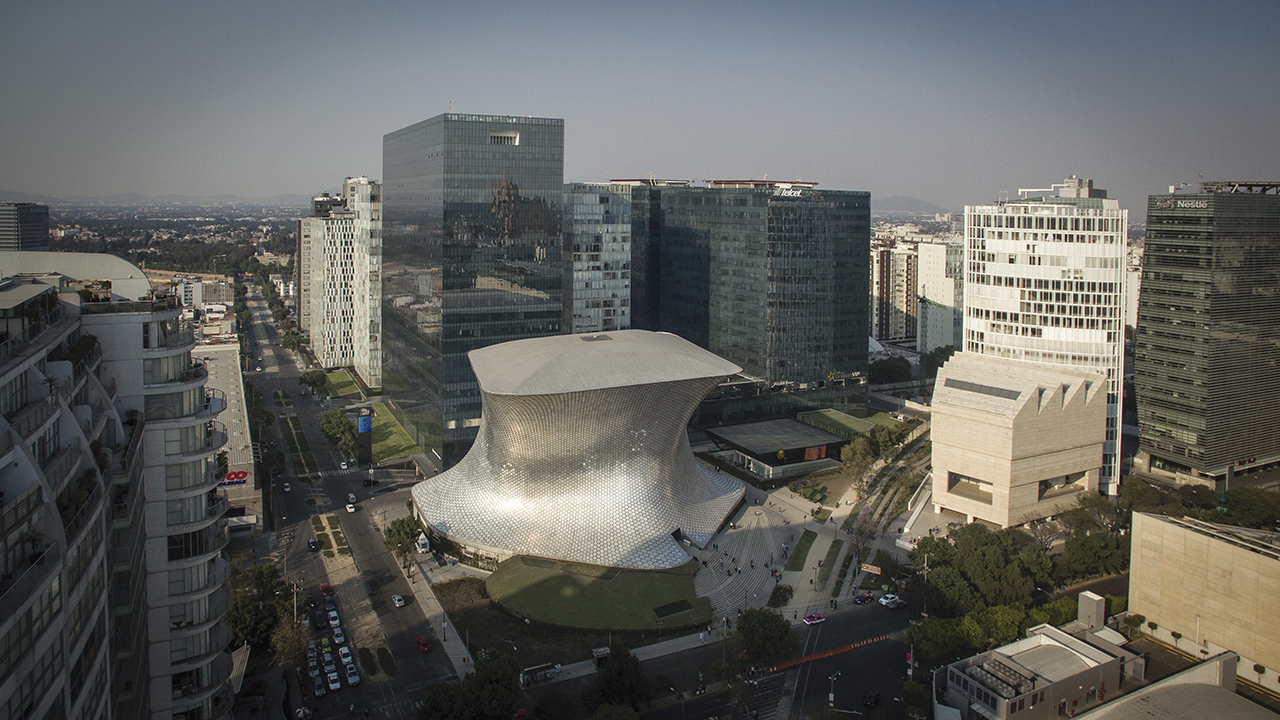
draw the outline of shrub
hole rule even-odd
[[[773,588],[766,606],[773,608],[779,608],[784,606],[793,598],[794,590],[792,586],[784,584],[778,584]]]
[[[384,674],[393,677],[397,674],[398,668],[395,660],[388,648],[384,646],[380,646],[377,650],[377,654],[378,660],[382,668]]]
[[[367,647],[360,647],[357,652],[360,664],[366,675],[371,675],[377,673],[378,667],[373,654]]]

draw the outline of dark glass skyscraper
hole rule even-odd
[[[1240,470],[1280,460],[1280,282],[1280,183],[1202,183],[1199,193],[1150,196],[1135,349],[1135,385],[1140,431],[1139,467],[1159,473],[1222,477],[1231,466]]]
[[[448,113],[383,136],[384,267],[384,391],[398,418],[423,449],[440,453],[447,468],[461,458],[474,439],[481,412],[479,390],[466,355],[470,350],[506,341],[561,333],[562,313],[563,120],[557,119]]]
[[[810,184],[763,181],[717,181],[709,187],[636,187],[632,195],[636,325],[643,320],[653,329],[675,333],[744,368],[744,373],[763,382],[766,387],[785,388],[792,397],[767,401],[754,394],[738,403],[743,408],[718,410],[715,401],[704,403],[694,424],[744,421],[791,414],[812,404],[799,398],[807,393],[813,405],[857,411],[865,406],[865,386],[844,380],[866,373],[868,341],[869,192],[816,190]]]
[[[49,211],[46,205],[31,203],[0,203],[0,250],[16,250],[47,251],[49,246]]]

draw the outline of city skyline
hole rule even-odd
[[[1266,121],[1280,109],[1280,95],[1263,91],[1280,64],[1267,34],[1280,20],[1280,5],[1239,2],[1207,11],[1191,4],[1035,6],[1000,4],[919,9],[822,3],[795,9],[755,2],[726,11],[709,6],[418,6],[406,3],[318,8],[297,3],[184,5],[133,2],[111,9],[74,2],[10,8],[0,37],[11,72],[0,81],[5,97],[22,98],[6,116],[0,190],[64,197],[119,194],[265,197],[310,192],[333,177],[381,174],[381,135],[443,111],[565,118],[565,181],[601,181],[616,177],[759,178],[818,181],[823,189],[869,190],[874,198],[913,196],[953,211],[1070,174],[1094,178],[1127,208],[1140,208],[1146,197],[1195,180],[1267,180],[1280,157]],[[332,108],[299,100],[317,76],[344,84],[345,102]],[[352,135],[348,126],[355,106],[368,133]],[[317,153],[316,138],[344,137]]]

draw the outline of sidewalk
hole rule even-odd
[[[474,660],[464,642],[444,611],[432,588],[434,583],[447,581],[464,577],[485,577],[489,574],[479,569],[457,563],[439,567],[431,554],[414,554],[407,573],[402,565],[402,572],[406,573],[415,597],[422,608],[430,626],[440,640],[440,648],[447,654],[456,677],[463,678],[474,666]],[[416,582],[420,577],[426,580],[422,583]],[[413,567],[417,569],[416,573],[412,572]]]

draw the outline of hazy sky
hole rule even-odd
[[[1147,195],[1196,178],[1280,181],[1280,2],[829,2],[511,2],[182,0],[101,2],[9,2],[0,16],[0,189],[61,196],[123,193],[263,196],[331,190],[347,175],[381,176],[382,135],[453,108],[458,112],[561,117],[565,119],[566,180],[602,180],[613,177],[812,179],[824,188],[870,190],[875,198],[909,194],[948,208],[988,201],[1020,187],[1045,187],[1069,174],[1091,177],[1142,219]]]

